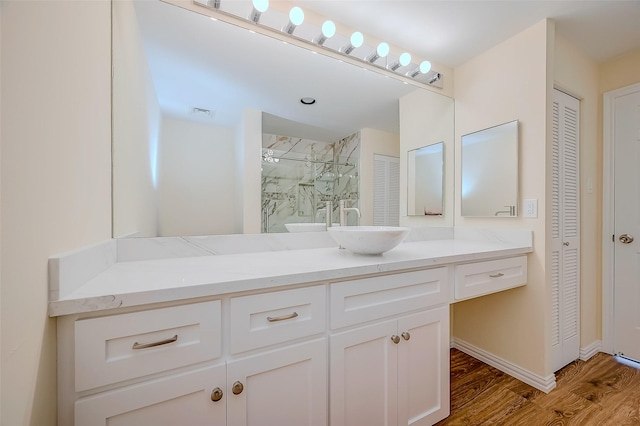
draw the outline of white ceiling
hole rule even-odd
[[[290,2],[354,28],[412,52],[424,58],[452,67],[460,65],[478,54],[546,18],[555,19],[557,33],[569,40],[597,62],[609,60],[640,46],[640,0],[549,0],[545,1],[507,0],[496,1],[476,0],[298,0]]]

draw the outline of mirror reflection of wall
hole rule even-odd
[[[440,142],[409,151],[407,157],[408,182],[407,193],[408,206],[407,211],[407,215],[418,216],[424,215],[431,216],[441,216],[443,212],[444,154],[444,142]]]
[[[518,196],[518,122],[517,120],[462,136],[461,142],[461,172],[462,194],[461,206],[462,216],[473,217],[491,217],[502,216],[513,217],[517,216]]]

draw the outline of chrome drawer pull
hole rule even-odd
[[[495,274],[490,274],[489,277],[494,278],[498,278],[504,276],[504,274],[502,273],[499,273]]]
[[[179,339],[177,334],[171,338],[160,341],[145,344],[141,344],[137,342],[133,343],[132,349],[135,350],[148,348],[169,344],[175,342]]]
[[[268,316],[267,319],[270,322],[276,322],[291,319],[298,317],[298,313],[294,311],[294,312],[290,314],[277,317],[272,317]]]

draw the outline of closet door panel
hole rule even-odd
[[[580,291],[580,238],[579,177],[579,129],[580,105],[577,99],[556,90],[554,94],[553,111],[552,167],[551,216],[551,233],[552,325],[552,365],[554,372],[579,357]]]

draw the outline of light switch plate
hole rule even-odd
[[[538,210],[537,199],[524,199],[523,202],[523,217],[528,218],[537,218],[538,216]]]

